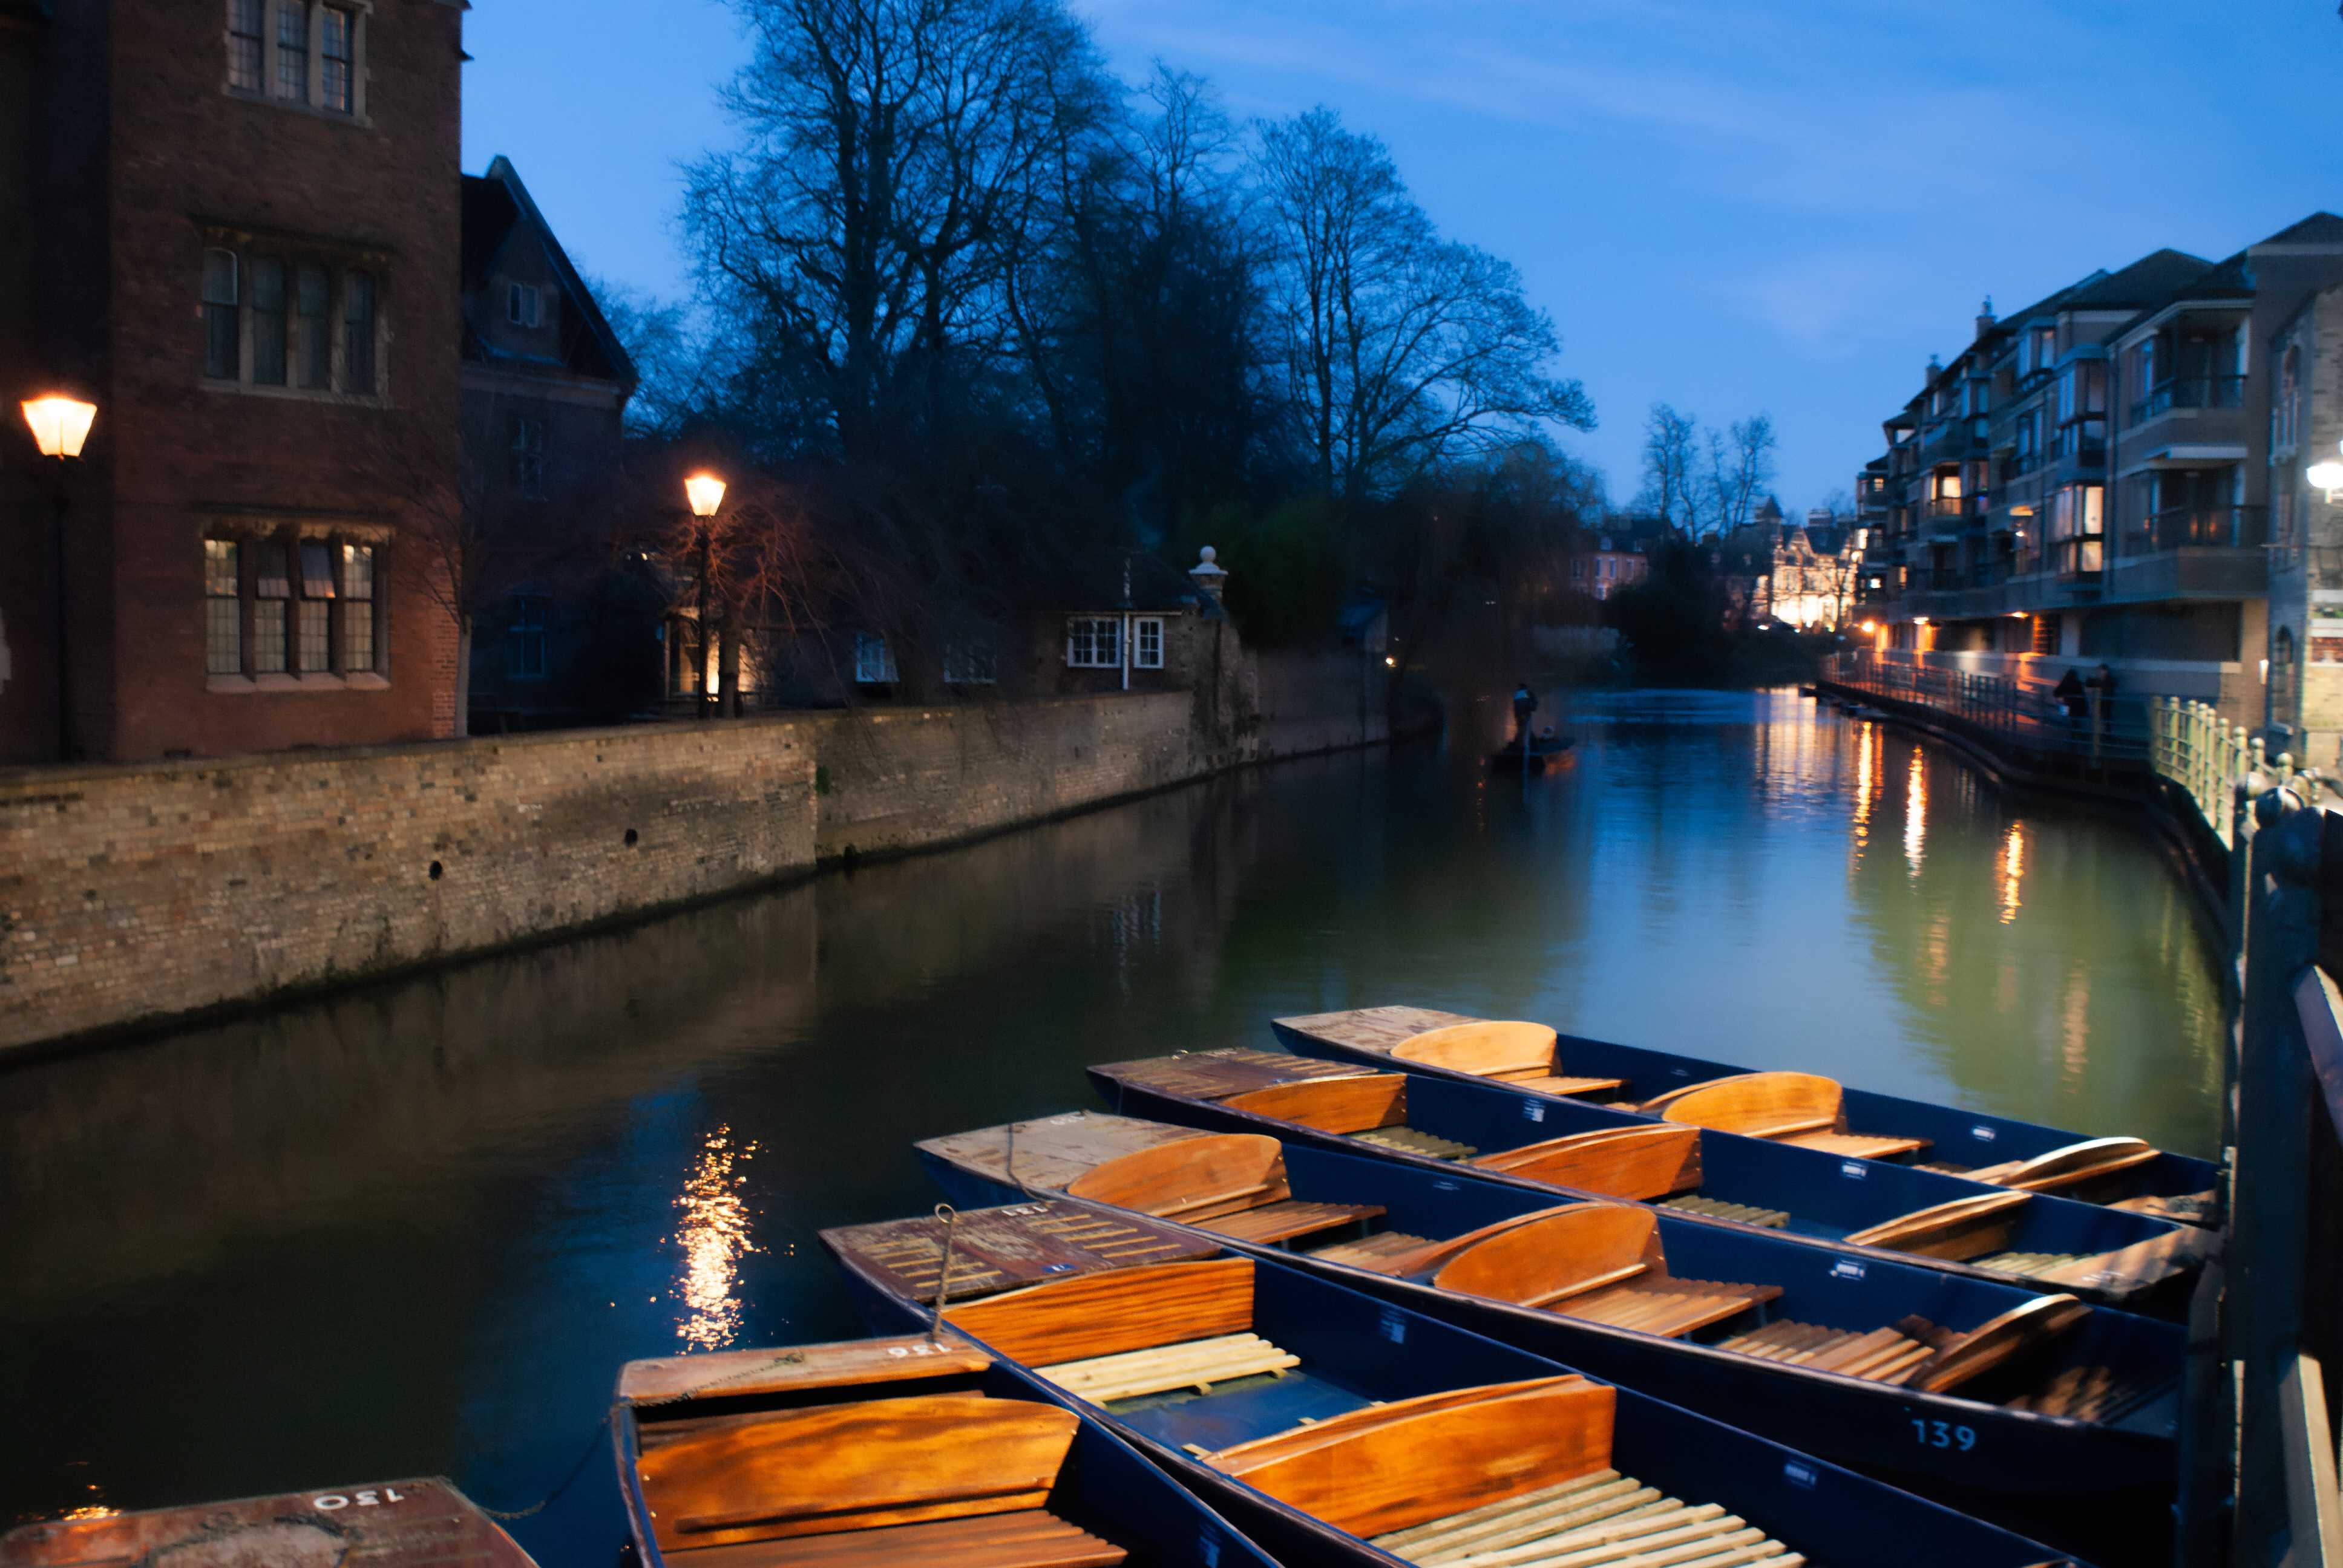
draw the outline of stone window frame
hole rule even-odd
[[[288,519],[261,516],[224,516],[206,520],[197,568],[203,575],[203,638],[206,691],[220,695],[384,689],[389,688],[387,562],[393,532],[387,526],[349,519]],[[216,606],[226,601],[214,580],[220,544],[233,546],[236,590],[238,671],[222,669]],[[302,633],[310,606],[321,607],[325,634],[325,668],[302,670]],[[261,668],[263,620],[279,615],[282,670]],[[275,547],[285,569],[282,590],[270,594],[262,583],[263,546]],[[322,548],[326,576],[313,570]],[[363,612],[363,633],[354,623]]]
[[[221,92],[238,100],[371,129],[369,48],[376,0],[256,0],[260,30],[256,35],[246,29],[256,0],[223,0]],[[326,54],[328,12],[347,18],[347,107],[326,102],[327,65],[341,57]],[[299,95],[283,93],[279,51],[297,16],[305,56]],[[259,46],[257,81],[240,80],[248,59],[248,42],[256,36]]]
[[[389,252],[315,236],[199,221],[200,254],[196,297],[202,347],[196,357],[198,385],[206,391],[363,406],[390,407]],[[277,309],[283,317],[283,381],[259,380],[258,290],[252,286],[257,261],[281,265],[283,283]],[[216,376],[212,339],[216,312],[235,311],[234,376]],[[216,257],[233,260],[231,297],[215,299]],[[303,278],[322,274],[326,281],[324,311],[312,313]],[[319,337],[326,353],[326,384],[316,385],[309,372]],[[351,389],[360,346],[367,350],[369,384],[362,390]],[[362,339],[352,332],[361,305],[367,330]]]

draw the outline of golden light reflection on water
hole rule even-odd
[[[2062,1085],[2070,1090],[2081,1085],[2088,1060],[2088,1011],[2090,990],[2087,970],[2078,961],[2068,969],[2059,1000],[2058,1040]]]
[[[1922,749],[1915,746],[1908,775],[1906,808],[1905,852],[1912,873],[1916,876],[1921,868],[1925,842],[1927,795]]]
[[[2006,838],[2001,857],[2002,891],[1999,920],[2002,924],[2012,924],[2021,906],[2021,889],[2025,868],[2026,845],[2022,826],[2012,822]]]
[[[746,1179],[742,1167],[757,1151],[753,1142],[733,1149],[729,1125],[720,1125],[709,1133],[676,1203],[683,1217],[672,1239],[683,1249],[683,1273],[676,1292],[689,1311],[678,1325],[678,1337],[698,1350],[716,1350],[729,1343],[740,1327],[741,1307],[736,1294],[740,1260],[759,1251],[751,1236],[751,1216],[743,1195]]]

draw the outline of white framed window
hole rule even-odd
[[[859,684],[880,685],[896,683],[898,676],[894,654],[889,640],[882,635],[865,632],[855,633],[854,647],[855,680]]]
[[[947,642],[943,663],[944,680],[952,685],[990,685],[998,683],[998,636],[988,629],[957,634]]]
[[[1165,624],[1161,617],[1140,617],[1132,621],[1132,661],[1135,668],[1162,668],[1164,661],[1163,632]]]
[[[514,282],[508,285],[507,313],[508,324],[529,328],[539,327],[541,319],[541,290],[536,286]]]
[[[1071,618],[1068,623],[1066,662],[1070,668],[1121,668],[1121,622],[1119,618]]]

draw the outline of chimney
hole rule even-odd
[[[1198,564],[1190,569],[1189,575],[1205,597],[1215,603],[1220,603],[1228,573],[1216,565],[1217,549],[1208,545],[1202,548]]]
[[[1993,310],[1991,298],[1989,295],[1984,299],[1979,315],[1976,317],[1976,331],[1977,339],[1982,340],[1996,327],[1997,322]]]
[[[1940,376],[1943,367],[1937,355],[1931,353],[1926,367],[1924,384],[1932,383]]]

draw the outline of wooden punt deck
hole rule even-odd
[[[1138,1088],[1185,1098],[1211,1101],[1292,1083],[1365,1076],[1375,1070],[1363,1065],[1243,1048],[1227,1048],[1102,1064],[1090,1070],[1097,1074]]]
[[[1372,1545],[1423,1568],[1463,1563],[1516,1568],[1657,1568],[1661,1564],[1694,1564],[1706,1568],[1764,1563],[1774,1568],[1799,1568],[1805,1559],[1718,1504],[1691,1504],[1607,1467],[1560,1483],[1372,1538]]]
[[[127,1568],[130,1564],[178,1561],[256,1565],[363,1563],[369,1568],[441,1568],[455,1563],[472,1568],[535,1568],[530,1557],[448,1481],[437,1478],[415,1478],[279,1495],[26,1524],[0,1536],[0,1563],[10,1568]]]
[[[1191,1233],[1055,1200],[957,1214],[951,1227],[952,1275],[946,1301],[967,1300],[1056,1278],[1136,1265],[1211,1256],[1218,1250],[1212,1241]],[[946,1226],[939,1218],[922,1217],[823,1231],[824,1242],[854,1261],[909,1299],[931,1303],[936,1298],[946,1244]]]

